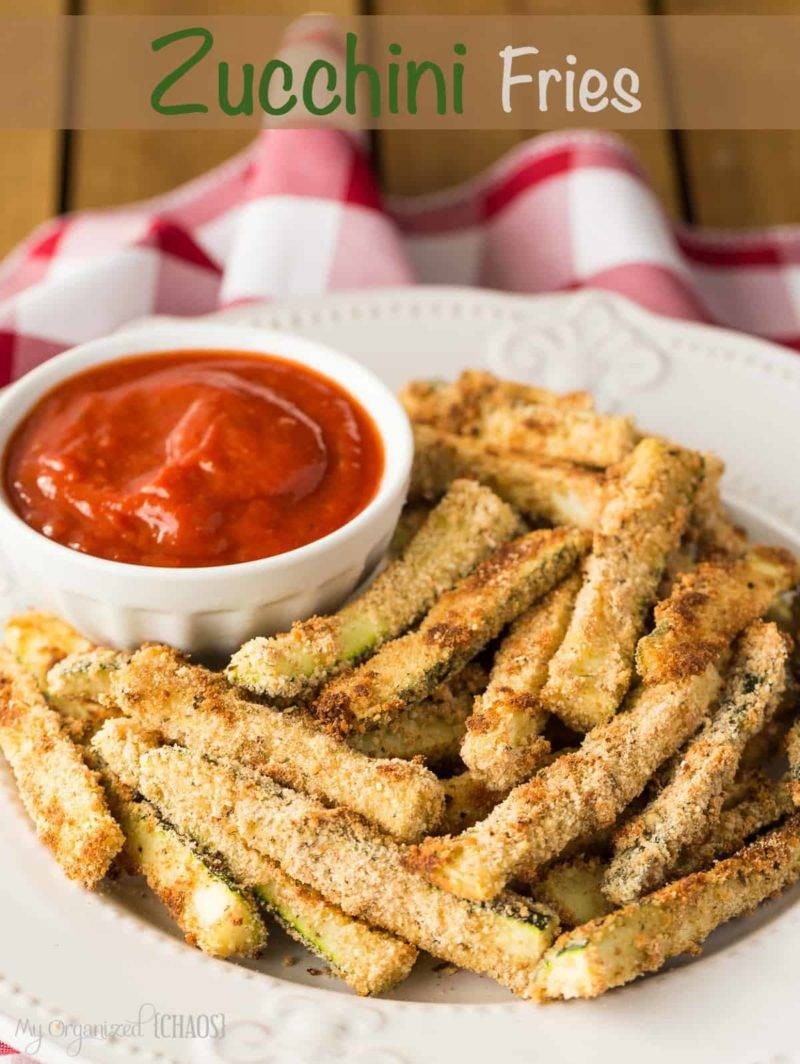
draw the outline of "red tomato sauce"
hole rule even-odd
[[[29,526],[63,545],[95,556],[142,565],[178,567],[224,565],[273,556],[320,539],[357,515],[374,497],[384,468],[383,446],[374,422],[357,401],[336,383],[299,364],[276,357],[214,350],[169,352],[130,358],[96,366],[63,382],[42,398],[16,429],[5,454],[4,487],[14,509]]]

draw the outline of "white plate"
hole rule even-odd
[[[272,1064],[435,1064],[458,1059],[461,1064],[606,1061],[625,1064],[689,1061],[735,1064],[782,1064],[800,1059],[795,1023],[800,947],[800,895],[797,890],[711,937],[702,957],[593,1002],[541,1007],[515,1001],[492,983],[464,973],[449,975],[424,962],[390,1000],[359,1000],[329,978],[307,972],[320,964],[275,932],[267,959],[244,967],[211,959],[185,946],[137,882],[128,882],[91,896],[68,883],[34,838],[4,769],[0,776],[4,811],[0,824],[0,1013],[0,1037],[23,1049],[32,1042],[16,1027],[21,1020],[42,1026],[41,1060],[60,1060],[79,1044],[59,1024],[103,1025],[135,1021],[142,1006],[153,1005],[162,1015],[226,1014],[225,1037],[215,1041],[163,1037],[173,1020],[118,1033],[116,1038],[84,1036],[80,1059],[261,1062]],[[317,337],[361,359],[395,388],[413,376],[452,376],[467,366],[485,366],[502,374],[560,388],[589,388],[608,409],[631,411],[646,428],[721,454],[729,464],[725,495],[756,535],[800,548],[800,486],[793,470],[800,410],[800,359],[786,350],[732,333],[656,318],[619,299],[593,293],[534,298],[453,289],[421,288],[337,296],[228,310],[222,317]],[[25,606],[24,596],[2,582],[8,605]],[[292,968],[281,963],[288,953],[299,959]]]

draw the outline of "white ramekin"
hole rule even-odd
[[[390,539],[407,492],[413,449],[411,430],[404,410],[390,390],[363,365],[325,345],[288,334],[239,326],[188,323],[146,326],[78,346],[50,360],[9,387],[0,397],[0,454],[4,454],[11,433],[37,400],[60,382],[87,367],[126,356],[184,349],[238,350],[283,356],[320,372],[343,386],[371,414],[384,443],[385,467],[376,495],[364,510],[344,526],[317,541],[275,557],[206,569],[138,566],[94,557],[57,544],[26,525],[12,509],[4,492],[0,491],[0,547],[31,604],[58,612],[93,640],[126,648],[147,641],[160,641],[196,654],[227,654],[252,635],[286,629],[294,620],[336,608],[379,561]]]

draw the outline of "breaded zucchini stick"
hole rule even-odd
[[[656,605],[654,630],[638,642],[635,655],[637,672],[645,683],[663,683],[689,674],[701,672],[731,640],[751,622],[765,613],[776,596],[794,585],[800,576],[797,561],[788,551],[777,548],[756,547],[737,560],[717,563],[702,563],[679,579],[669,598]]]
[[[621,906],[664,883],[683,850],[704,839],[720,816],[726,795],[733,783],[745,743],[764,726],[777,709],[787,683],[789,652],[786,640],[775,625],[758,621],[749,626],[741,637],[716,711],[697,736],[688,744],[670,781],[639,815],[624,825],[614,841],[615,854],[604,879],[604,891],[612,901]]]
[[[750,774],[742,784],[735,801],[725,809],[705,840],[686,849],[680,860],[671,870],[670,877],[676,879],[709,867],[717,860],[727,857],[739,850],[753,835],[778,821],[794,809],[787,787],[783,781],[775,781],[758,772]],[[588,856],[579,856],[551,866],[529,887],[534,897],[554,909],[564,927],[573,927],[608,914],[614,908],[601,887],[609,864],[599,854]]]
[[[752,836],[775,823],[794,809],[788,786],[785,780],[773,780],[760,772],[750,773],[744,793],[728,808],[724,808],[718,820],[705,840],[686,849],[673,869],[674,876],[678,878],[710,866],[714,860],[731,855],[743,846]]]
[[[284,783],[331,802],[349,807],[403,840],[415,839],[433,829],[443,813],[444,795],[437,778],[425,767],[410,761],[372,759],[350,748],[345,742],[324,733],[300,712],[283,712],[246,701],[220,675],[185,662],[172,648],[148,645],[135,653],[125,667],[112,674],[112,694],[119,707],[146,729],[212,757],[237,760]]]
[[[246,643],[233,657],[227,670],[230,682],[265,696],[283,701],[309,697],[328,677],[374,652],[384,642],[399,635],[418,620],[439,597],[502,544],[520,532],[518,517],[494,493],[472,480],[456,480],[438,506],[434,508],[401,557],[391,563],[360,596],[332,616],[318,616],[296,623],[289,632],[268,638],[259,637]]]
[[[79,750],[65,734],[58,715],[45,701],[33,676],[20,665],[10,651],[0,648],[0,746],[13,772],[21,800],[41,840],[50,850],[66,875],[91,890],[102,879],[123,844],[123,834],[108,808],[103,791],[95,774],[84,764]]]
[[[393,561],[402,556],[415,536],[421,529],[430,514],[432,507],[426,503],[408,503],[404,507],[400,515],[387,552],[388,561]]]
[[[492,447],[600,468],[605,468],[622,460],[633,448],[637,441],[637,435],[632,418],[600,414],[595,412],[566,410],[538,404],[521,404],[513,407],[501,407],[483,412],[472,428],[467,430],[468,434],[476,436]]]
[[[464,772],[458,775],[441,780],[445,793],[445,811],[443,819],[437,827],[437,834],[457,834],[484,819],[503,798],[505,794],[489,788],[469,772]]]
[[[635,445],[637,437],[631,418],[598,414],[540,389],[509,388],[499,381],[477,390],[460,381],[448,386],[431,387],[430,382],[412,382],[400,395],[411,420],[456,434],[476,437],[495,448],[512,450],[604,468],[621,460]]]
[[[551,745],[540,735],[549,715],[537,698],[547,678],[548,663],[564,638],[582,582],[581,572],[575,572],[515,621],[496,653],[488,686],[483,695],[476,698],[474,711],[467,722],[467,731],[461,749],[462,759],[472,773],[496,791],[508,790],[529,778],[540,766]]]
[[[718,670],[712,665],[702,675],[672,684],[638,689],[629,698],[625,712],[591,731],[577,751],[560,756],[526,783],[518,787],[482,822],[457,837],[430,838],[409,851],[408,863],[440,887],[468,899],[483,900],[492,899],[519,870],[528,877],[540,866],[558,856],[571,841],[610,826],[634,798],[641,793],[654,771],[684,743],[702,721],[722,682]]]
[[[490,905],[472,905],[439,891],[403,866],[403,847],[346,809],[331,809],[244,770],[213,763],[184,749],[163,747],[141,757],[140,789],[168,818],[196,834],[212,833],[218,823],[227,821],[253,847],[280,863],[287,873],[322,894],[353,917],[368,921],[454,964],[493,977],[523,997],[531,991],[536,963],[556,932],[556,921],[548,909],[509,893]]]
[[[790,792],[795,805],[800,806],[800,718],[791,727],[786,736],[786,748],[789,764],[789,780]]]
[[[588,536],[576,530],[562,528],[532,532],[500,548],[433,606],[418,629],[384,645],[376,655],[361,666],[332,681],[323,690],[313,707],[319,718],[344,731],[391,714],[428,696],[435,688],[460,669],[522,612],[568,575],[588,548]]]
[[[546,406],[566,411],[593,411],[595,402],[588,391],[561,393],[532,385],[501,379],[486,371],[478,370],[467,370],[454,382],[438,380],[412,380],[401,390],[399,397],[412,421],[435,426],[454,433],[464,433],[467,421],[474,421],[482,411],[518,405]]]
[[[578,856],[571,860],[556,864],[547,870],[533,888],[533,896],[556,912],[563,927],[568,928],[574,927],[607,914],[612,907],[602,890],[603,877],[607,866],[600,856]]]
[[[92,644],[67,623],[54,614],[32,610],[12,617],[6,622],[4,630],[4,641],[7,648],[33,675],[40,688],[44,689],[46,676],[50,668],[67,654],[85,652],[91,649]]]
[[[58,706],[64,725],[71,733],[79,732],[83,759],[98,775],[111,811],[123,830],[125,840],[121,857],[131,874],[142,875],[184,933],[187,942],[214,956],[255,956],[267,942],[267,931],[255,900],[194,850],[188,841],[180,837],[176,830],[161,819],[151,805],[131,792],[94,752],[83,745],[102,724],[110,711],[84,698],[76,709],[67,698]],[[49,615],[27,614],[10,623],[21,621],[27,638],[15,641],[18,659],[24,667],[29,658],[34,665],[55,664],[67,654],[79,652],[92,645],[69,625],[59,619],[53,624]]]
[[[457,477],[471,477],[490,488],[501,498],[516,508],[534,524],[570,525],[591,530],[596,524],[605,499],[605,478],[602,473],[569,463],[497,451],[479,440],[446,433],[425,425],[415,425],[415,454],[409,497],[414,501],[438,499]]]
[[[211,955],[223,958],[234,956],[250,957],[258,955],[267,944],[267,931],[253,896],[230,878],[226,869],[218,866],[209,856],[196,852],[191,842],[160,818],[152,805],[145,800],[123,795],[118,784],[111,784],[120,796],[120,803],[111,802],[125,836],[124,852],[129,871],[135,875],[142,875],[183,932],[188,943]]]
[[[330,964],[335,973],[360,994],[373,994],[387,990],[406,977],[413,966],[418,952],[414,947],[348,916],[317,893],[288,876],[278,864],[251,848],[227,820],[217,819],[205,831],[197,821],[184,829],[198,847],[205,861],[223,861],[226,874],[231,874],[280,922],[290,936]],[[118,767],[127,787],[138,791],[140,758],[157,745],[154,738],[138,730],[129,720],[117,720],[104,727],[93,740],[93,746],[103,760]],[[151,804],[140,798],[140,803],[151,810]],[[161,873],[161,863],[154,870]]]
[[[768,898],[786,889],[800,878],[800,816],[792,816],[787,822],[706,871],[701,871],[669,885],[635,903],[563,934],[543,958],[537,980],[538,1000],[590,998],[627,983],[648,972],[659,970],[669,958],[696,949],[718,925],[748,912]]]
[[[613,717],[631,682],[635,646],[644,626],[646,612],[655,598],[667,558],[680,542],[702,474],[701,456],[655,438],[646,438],[639,444],[625,464],[603,510],[594,536],[593,551],[587,562],[585,582],[578,595],[567,634],[549,665],[548,680],[541,692],[542,704],[576,730],[585,731]]]
[[[475,698],[486,687],[488,675],[485,669],[472,661],[448,682],[435,690],[429,698],[387,722],[380,723],[362,732],[356,731],[350,733],[347,738],[349,745],[371,757],[409,759],[420,756],[428,765],[458,757],[468,718]]]

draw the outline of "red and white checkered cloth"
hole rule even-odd
[[[154,200],[110,210],[81,212],[46,223],[0,267],[0,383],[17,377],[53,354],[150,313],[196,315],[246,301],[415,282],[464,284],[534,294],[590,286],[621,293],[656,311],[684,318],[716,322],[800,347],[800,229],[774,229],[740,235],[672,226],[629,151],[614,136],[583,133],[543,135],[519,147],[480,177],[448,192],[384,204],[358,139],[334,130],[270,130],[260,134],[248,149],[208,175]]]

